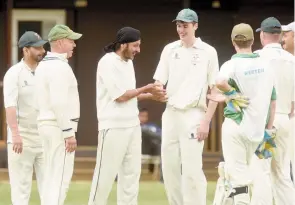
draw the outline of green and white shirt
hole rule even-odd
[[[239,92],[249,98],[250,102],[249,106],[240,113],[236,113],[230,110],[226,107],[224,110],[224,116],[233,120],[240,125],[241,134],[250,140],[260,142],[263,138],[265,126],[268,119],[269,109],[271,100],[276,100],[275,81],[274,71],[270,67],[268,62],[263,60],[259,56],[258,54],[236,54],[228,61],[223,64],[218,75],[218,79],[223,79],[228,80],[229,84]]]

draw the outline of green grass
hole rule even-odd
[[[163,184],[158,182],[141,182],[140,184],[139,201],[139,205],[168,205],[164,189]],[[65,205],[87,205],[90,189],[90,182],[82,181],[76,181],[72,182],[66,200]],[[8,182],[0,182],[0,205],[7,205],[11,204],[10,199],[10,187]],[[208,182],[207,203],[208,205],[212,204],[215,188],[215,182]],[[37,189],[35,182],[34,183],[31,196],[30,205],[40,205]],[[113,189],[110,196],[108,205],[116,205],[116,186],[114,183]]]

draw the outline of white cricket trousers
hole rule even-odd
[[[96,164],[91,189],[88,205],[106,205],[114,182],[118,173],[117,205],[138,205],[137,201],[139,188],[139,183],[141,171],[141,128],[138,124],[138,126],[126,128],[115,128],[103,130],[100,130],[98,136],[98,144]]]
[[[290,144],[292,144],[291,153],[289,154],[291,154],[290,158],[291,156],[292,169],[293,181],[294,187],[295,185],[295,117],[292,117],[290,120],[290,136],[291,140],[292,140],[294,141]]]
[[[62,130],[58,127],[54,125],[46,124],[46,122],[42,122],[38,127],[40,136],[44,141],[44,158],[45,164],[44,185],[43,187],[44,191],[41,200],[41,205],[63,205],[66,198],[67,191],[68,191],[71,180],[73,173],[74,163],[74,159],[75,153],[70,153],[66,152],[65,147],[65,141],[62,135]]]
[[[188,110],[177,110],[168,106],[162,115],[162,145],[161,149],[162,161],[162,168],[164,183],[168,200],[170,205],[206,205],[206,200],[207,182],[202,167],[202,156],[204,141],[199,142],[196,138],[197,129],[201,121],[205,115],[204,111],[198,108],[192,108]]]
[[[253,175],[253,183],[252,192],[251,205],[272,205],[273,203],[273,195],[271,177],[271,158],[267,159],[259,159],[254,153],[251,163],[251,172]]]
[[[291,156],[294,140],[293,136],[290,135],[291,122],[287,114],[280,114],[276,113],[275,118],[274,125],[277,129],[277,135],[275,141],[277,146],[276,153],[273,158],[271,164],[272,181],[273,187],[273,191],[275,202],[275,204],[280,205],[295,205],[295,190],[290,174],[290,166]]]
[[[229,175],[229,181],[230,185],[234,188],[248,186],[252,185],[253,179],[252,174],[250,170],[250,163],[253,156],[260,142],[253,142],[249,141],[247,137],[241,135],[240,132],[239,125],[231,119],[227,118],[226,117],[222,125],[222,147],[224,159],[226,166],[226,170],[223,170]],[[236,195],[233,197],[234,205],[250,205],[250,192]]]
[[[18,154],[13,151],[13,145],[9,143],[7,147],[8,155],[8,167],[9,175],[11,190],[11,200],[13,205],[29,205],[29,201],[31,192],[32,181],[33,175],[33,169],[35,172],[40,199],[42,194],[42,186],[44,170],[44,166],[43,147],[23,147],[23,150],[21,154]]]

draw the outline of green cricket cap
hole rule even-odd
[[[40,47],[47,43],[47,41],[43,40],[40,36],[40,35],[33,31],[27,31],[21,36],[18,42],[18,46],[19,48],[28,47]]]
[[[181,21],[189,23],[194,22],[198,22],[198,16],[196,12],[192,10],[187,8],[188,9],[184,9],[179,12],[175,20],[171,21],[173,22],[177,21]]]
[[[242,23],[235,25],[233,28],[231,36],[231,39],[237,41],[243,41],[254,40],[254,33],[252,28],[249,24]]]
[[[281,33],[282,29],[281,22],[280,24],[279,20],[274,17],[270,17],[266,18],[266,19],[262,21],[260,28],[256,29],[256,32],[258,32],[262,31],[268,33],[277,33],[277,34]]]
[[[80,38],[81,38],[82,34],[78,33],[75,32],[71,30],[68,26],[64,25],[57,24],[59,25],[55,25],[50,31],[48,35],[48,40],[49,42],[54,41],[61,39],[68,38],[66,39],[77,40]]]

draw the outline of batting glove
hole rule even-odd
[[[275,153],[275,148],[277,147],[275,143],[276,133],[278,131],[274,128],[272,129],[266,129],[264,133],[264,138],[262,142],[259,145],[255,152],[256,155],[261,159],[267,159],[273,157]]]
[[[245,96],[244,96],[239,93],[233,88],[231,90],[223,93],[226,97],[226,102],[227,106],[231,111],[235,112],[239,112],[243,111],[241,109],[248,107],[249,103],[249,99]]]

